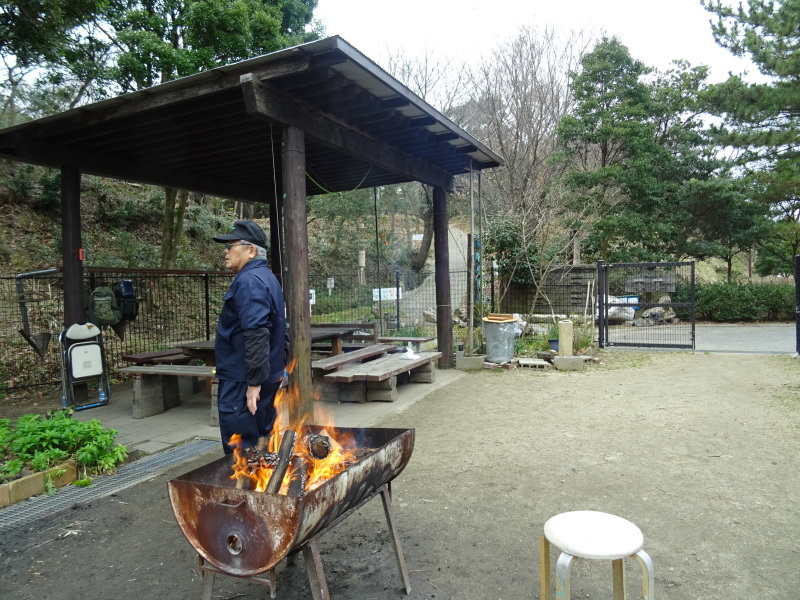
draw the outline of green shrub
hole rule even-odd
[[[94,419],[84,423],[71,418],[72,409],[51,411],[46,417],[39,415],[26,415],[18,418],[12,426],[10,419],[0,419],[0,446],[2,453],[0,467],[0,480],[15,479],[23,470],[42,471],[72,458],[82,465],[87,473],[102,473],[111,471],[127,457],[126,447],[114,443],[117,434],[116,430],[104,428],[100,422]]]
[[[794,286],[787,284],[762,284],[751,286],[760,320],[775,321],[790,321],[795,319],[795,312],[796,294]]]
[[[782,320],[790,320],[795,313],[794,298],[794,287],[788,284],[748,284],[725,283],[696,286],[696,311],[698,319],[718,322]]]

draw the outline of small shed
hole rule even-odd
[[[61,169],[62,180],[62,227],[66,325],[83,320],[80,190],[82,173],[182,189],[270,206],[272,255],[277,257],[279,239],[284,240],[284,285],[301,396],[307,400],[303,412],[311,409],[309,282],[306,196],[412,181],[433,185],[434,239],[436,278],[437,334],[440,348],[452,348],[448,250],[447,193],[454,190],[453,176],[503,165],[502,158],[437,111],[338,35],[215,69],[5,129],[0,130],[0,157]],[[451,352],[443,352],[440,368],[452,367]]]

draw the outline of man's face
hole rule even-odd
[[[250,251],[252,246],[246,242],[239,240],[235,240],[225,245],[224,253],[225,263],[225,267],[237,274],[250,259]]]

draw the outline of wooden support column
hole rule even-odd
[[[283,129],[282,152],[282,161],[284,200],[285,264],[284,279],[292,282],[285,286],[288,321],[290,325],[290,337],[293,357],[296,361],[293,377],[294,386],[299,395],[298,401],[293,408],[297,413],[291,415],[293,422],[308,416],[308,423],[313,416],[313,392],[310,351],[311,347],[307,218],[305,166],[305,143],[303,131],[295,127],[289,126]]]
[[[81,174],[79,167],[72,165],[61,165],[62,254],[64,299],[64,322],[65,328],[73,324],[85,322],[83,282],[83,268],[80,252],[82,247],[81,232],[80,192]]]
[[[453,368],[454,364],[453,355],[452,317],[449,260],[447,198],[445,189],[437,186],[433,190],[433,214],[435,269],[435,285],[438,349],[442,354],[438,364],[440,369]]]
[[[269,204],[270,230],[270,263],[271,269],[281,284],[283,284],[283,277],[281,256],[283,237],[283,228],[281,227],[283,220],[283,203],[281,199],[273,199]]]

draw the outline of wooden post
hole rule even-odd
[[[434,247],[435,259],[435,285],[438,349],[442,354],[439,360],[439,369],[453,368],[452,316],[449,263],[448,229],[447,201],[445,189],[437,186],[433,191]]]
[[[295,408],[297,414],[289,415],[296,424],[300,418],[313,416],[313,392],[310,351],[311,347],[308,249],[304,133],[297,128],[289,126],[283,129],[282,162],[284,199],[285,263],[290,270],[291,285],[286,286],[287,315],[290,326],[292,353],[296,363],[293,376],[299,396]]]
[[[62,218],[62,252],[64,299],[64,324],[65,328],[77,323],[85,323],[83,276],[82,258],[80,254],[82,246],[81,235],[80,189],[81,179],[81,173],[79,167],[72,165],[62,165],[61,170]]]
[[[271,269],[281,284],[283,284],[283,276],[282,253],[283,249],[282,245],[283,239],[282,219],[283,208],[281,199],[273,198],[269,203],[270,231],[270,265]]]

